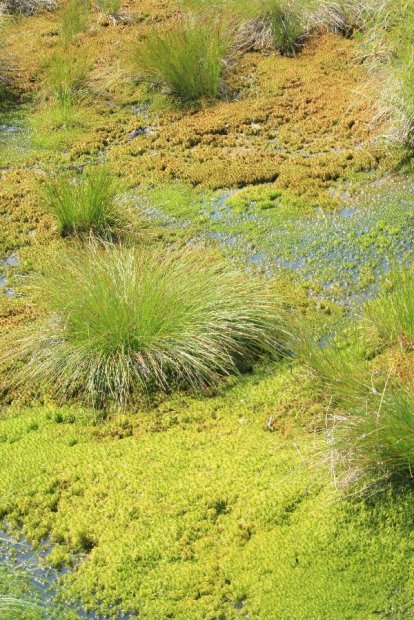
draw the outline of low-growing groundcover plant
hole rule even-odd
[[[163,29],[153,30],[139,47],[135,54],[136,65],[144,80],[165,88],[179,100],[186,102],[195,101],[204,97],[211,98],[216,98],[219,94],[222,75],[225,65],[224,57],[229,46],[227,33],[218,19],[209,19],[193,15],[188,17],[179,17]]]
[[[96,417],[78,407],[35,407],[1,418],[0,483],[1,508],[9,522],[23,524],[29,540],[40,541],[47,532],[56,544],[47,561],[59,567],[76,553],[87,554],[74,570],[62,577],[62,597],[69,601],[82,601],[85,607],[106,618],[118,619],[122,613],[148,620],[225,618],[332,620],[380,618],[407,619],[413,611],[412,581],[406,575],[413,562],[411,541],[414,506],[412,489],[382,495],[379,501],[336,501],[323,467],[315,477],[315,468],[306,466],[315,450],[312,433],[300,434],[300,441],[289,441],[280,433],[263,430],[268,415],[276,406],[283,417],[287,413],[277,406],[281,394],[285,404],[300,405],[305,416],[311,382],[305,379],[281,364],[277,373],[254,373],[213,398],[192,398],[181,394],[167,398],[156,409],[107,416],[97,424]]]
[[[66,174],[49,178],[43,186],[42,191],[45,204],[48,210],[52,212],[58,221],[61,234],[65,236],[76,234],[88,234],[93,233],[100,236],[110,237],[122,228],[123,223],[121,211],[115,203],[115,198],[120,190],[120,183],[115,180],[106,166],[96,166],[88,169],[81,175],[75,176]]]
[[[282,323],[274,295],[257,280],[245,277],[226,263],[194,249],[102,246],[95,245],[88,249],[74,250],[56,261],[42,285],[49,315],[43,323],[10,346],[5,359],[25,362],[20,368],[13,368],[11,381],[21,385],[43,387],[65,400],[78,395],[98,406],[113,401],[120,407],[128,402],[136,391],[154,389],[169,391],[176,385],[208,390],[229,374],[245,368],[264,355],[276,355],[283,343]]]

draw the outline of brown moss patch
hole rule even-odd
[[[386,154],[375,144],[369,125],[371,113],[369,103],[356,105],[355,89],[364,81],[364,69],[357,63],[355,43],[333,35],[326,35],[310,42],[301,55],[295,58],[284,58],[274,54],[267,56],[251,54],[245,56],[237,69],[237,84],[241,89],[241,100],[206,105],[199,110],[185,113],[165,113],[157,119],[151,118],[149,122],[156,123],[149,132],[130,143],[125,142],[110,151],[110,158],[114,166],[139,181],[144,176],[151,175],[164,180],[178,178],[191,184],[213,189],[271,182],[293,196],[303,196],[311,202],[329,206],[334,202],[328,191],[333,183],[359,173],[377,169]]]

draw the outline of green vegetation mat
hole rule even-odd
[[[345,375],[369,367],[368,390],[380,402],[376,415],[379,420],[389,376],[383,370],[389,364],[401,385],[412,385],[413,327],[378,335],[370,323],[368,343],[354,334],[365,303],[391,287],[394,270],[413,263],[412,99],[413,51],[395,41],[411,40],[410,22],[401,22],[402,3],[393,1],[217,3],[214,17],[203,2],[112,0],[58,2],[6,1],[7,14],[0,14],[0,512],[0,617],[6,620],[131,620],[410,620],[414,618],[413,545],[414,500],[412,486],[389,480],[363,494],[340,475],[349,462],[334,446],[336,428],[357,405],[345,406],[304,356],[298,340],[309,332],[318,353],[350,339],[349,353],[331,357]],[[146,334],[148,357],[141,373],[144,389],[139,394],[95,395],[124,381],[115,362],[108,381],[86,386],[106,408],[85,405],[83,380],[74,363],[70,397],[49,388],[60,374],[51,363],[49,384],[18,384],[28,358],[10,360],[17,341],[46,318],[52,327],[49,346],[64,341],[67,323],[53,333],[56,312],[48,312],[46,274],[74,249],[74,265],[86,247],[105,251],[112,242],[123,247],[113,280],[102,271],[102,290],[112,282],[122,282],[122,256],[132,256],[131,247],[147,244],[166,256],[165,246],[193,251],[256,279],[270,292],[292,336],[287,343],[270,338],[263,349],[279,352],[256,363],[259,346],[236,326],[233,345],[211,361],[211,385],[184,371],[188,348],[170,376],[168,354],[151,366],[152,344],[157,342],[157,306]],[[200,298],[172,296],[166,344],[176,338],[174,315],[182,306],[182,330],[191,335],[192,312],[213,324],[214,280],[203,283],[189,260],[188,281]],[[129,305],[137,287],[114,292],[111,320],[123,309],[125,351],[131,334]],[[112,341],[98,336],[89,347],[99,368],[102,341],[110,350]],[[228,343],[229,325],[246,320],[243,312],[214,329]],[[411,476],[414,448],[399,463]],[[210,312],[203,315],[202,292],[209,284]],[[210,60],[197,82],[200,58],[208,52]],[[251,325],[260,326],[260,315],[248,308]],[[164,273],[165,291],[180,288]],[[174,46],[172,57],[158,58],[167,45]],[[398,314],[401,300],[396,294],[392,311]],[[78,288],[88,295],[88,279]],[[73,307],[63,299],[68,318]],[[78,298],[79,324],[84,306]],[[403,320],[411,321],[411,305]]]
[[[309,418],[312,387],[297,371],[281,373],[277,379],[257,376],[221,396],[205,401],[180,397],[169,400],[150,413],[117,416],[111,421],[92,424],[87,413],[69,409],[38,408],[1,423],[1,511],[14,527],[24,523],[26,536],[39,542],[48,534],[55,543],[47,561],[59,566],[79,553],[83,559],[64,582],[62,596],[81,597],[87,609],[100,609],[111,618],[120,611],[139,611],[144,618],[275,618],[331,618],[410,617],[412,608],[410,523],[413,517],[412,494],[384,497],[381,502],[336,500],[327,474],[315,471],[311,458],[316,444],[321,449],[322,437],[282,431],[287,419],[298,416]],[[267,428],[270,414],[274,414],[274,433]]]

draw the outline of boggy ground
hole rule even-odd
[[[230,380],[221,392],[205,399],[182,393],[138,406],[136,411],[103,415],[77,406],[61,408],[52,402],[33,402],[26,396],[4,394],[0,428],[0,512],[12,532],[23,533],[30,542],[52,548],[46,562],[56,567],[71,567],[62,576],[60,596],[108,618],[130,617],[191,619],[254,618],[262,620],[412,618],[412,497],[409,491],[367,500],[344,497],[332,483],[324,431],[329,403],[315,377],[293,359],[285,363],[256,370],[243,379]],[[177,8],[168,2],[128,3],[123,8],[134,20],[116,25],[96,14],[87,32],[78,36],[76,51],[90,60],[91,76],[70,123],[62,121],[44,84],[44,65],[58,44],[59,12],[18,19],[8,26],[8,51],[15,65],[22,103],[5,108],[0,121],[0,330],[11,330],[42,312],[32,291],[34,275],[66,242],[59,237],[56,225],[39,200],[38,186],[47,170],[69,170],[103,159],[125,181],[124,201],[138,212],[143,233],[170,240],[217,239],[231,260],[241,260],[270,278],[287,303],[323,331],[354,309],[393,262],[410,257],[412,224],[411,186],[395,172],[405,153],[383,146],[380,126],[372,126],[372,103],[364,91],[366,75],[358,43],[333,34],[315,33],[296,58],[248,52],[230,69],[228,99],[179,111],[169,97],[134,82],[130,51],[150,26],[173,16]],[[142,129],[134,140],[128,138],[135,129]]]

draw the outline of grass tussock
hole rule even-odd
[[[64,49],[58,49],[51,58],[46,68],[45,79],[47,90],[53,98],[57,106],[62,110],[66,110],[69,115],[76,100],[82,97],[86,80],[88,75],[90,66],[89,61],[86,57],[80,54],[76,48],[68,48]]]
[[[365,402],[367,397],[371,392],[381,388],[380,377],[375,377],[375,381],[380,383],[374,386],[369,367],[369,361],[373,353],[369,343],[369,339],[363,327],[359,324],[346,329],[326,340],[314,335],[311,330],[301,327],[295,332],[298,334],[293,343],[299,357],[320,379],[323,385],[327,400],[342,407],[354,406],[356,403]]]
[[[89,2],[86,0],[71,0],[65,7],[62,14],[61,23],[61,33],[62,39],[65,44],[69,44],[74,42],[79,34],[83,32],[87,29],[89,21]]]
[[[2,14],[0,9],[0,104],[5,103],[13,103],[17,98],[20,91],[18,81],[16,78],[17,73],[16,68],[16,63],[15,59],[10,53],[8,47],[8,36],[13,20],[7,16]],[[0,109],[0,113],[5,110]]]
[[[326,434],[333,477],[338,486],[345,487],[355,486],[364,492],[389,480],[400,481],[411,480],[414,469],[414,391],[412,387],[403,385],[393,364],[383,359],[371,359],[371,353],[360,341],[356,340],[343,347],[333,344],[325,350],[315,347],[308,357],[309,363],[316,374],[322,381],[326,415]]]
[[[368,320],[374,325],[379,332],[380,336],[388,343],[397,343],[399,347],[405,350],[409,350],[414,347],[414,273],[412,269],[393,272],[391,288],[369,304],[366,312]]]
[[[309,23],[311,28],[326,27],[331,31],[342,35],[349,38],[359,32],[366,31],[375,26],[378,20],[378,15],[383,15],[391,0],[322,0],[316,3],[309,16]]]
[[[331,428],[331,446],[334,450],[334,456],[341,471],[340,478],[341,484],[346,486],[357,483],[365,492],[369,489],[376,488],[387,480],[399,483],[411,482],[414,475],[414,391],[384,386],[384,390],[377,395],[376,402],[350,410],[333,417]]]
[[[19,597],[11,595],[0,595],[0,613],[3,620],[12,620],[18,618],[26,618],[29,620],[35,620],[40,619],[43,615],[43,610],[41,606],[36,603],[31,601],[27,595]]]
[[[62,175],[48,179],[42,189],[43,199],[48,210],[53,213],[59,225],[60,232],[64,236],[79,234],[88,235],[92,234],[110,238],[117,231],[121,231],[124,221],[121,212],[115,201],[115,197],[120,191],[120,185],[105,166],[99,166],[88,169],[82,176]]]
[[[9,85],[8,72],[9,74],[9,66],[4,49],[4,35],[5,25],[4,18],[0,15],[0,101],[5,97],[8,91]]]
[[[243,2],[232,7],[241,23],[236,36],[236,48],[242,52],[253,50],[259,51],[276,49],[283,55],[292,56],[298,51],[307,34],[306,17],[303,2],[299,0],[266,0],[262,2],[255,2],[251,3]]]
[[[322,381],[327,407],[327,433],[335,478],[341,485],[359,484],[364,491],[376,486],[380,483],[391,480],[399,482],[412,481],[414,469],[414,376],[409,361],[414,350],[414,276],[412,270],[398,272],[394,275],[392,288],[367,305],[364,317],[357,327],[346,330],[327,347],[321,347],[310,339],[302,338],[302,353],[308,365]]]
[[[116,21],[119,17],[122,4],[122,0],[95,0],[95,4],[98,10],[107,15]]]
[[[400,143],[411,148],[414,142],[414,52],[412,43],[414,35],[414,5],[403,0],[383,0],[377,7],[376,16],[365,43],[366,51],[371,78],[365,88],[375,96],[378,105],[373,113],[375,122],[383,126],[384,137],[391,143]]]
[[[136,65],[143,79],[164,89],[181,101],[187,102],[199,100],[204,97],[209,98],[215,98],[219,95],[222,76],[225,65],[225,54],[229,47],[228,35],[219,20],[195,16],[178,18],[165,28],[153,30],[137,50],[135,56]]]
[[[298,49],[305,33],[305,26],[301,9],[297,2],[290,0],[267,0],[264,5],[263,19],[270,31],[271,38],[275,47],[281,54],[288,55],[294,55]]]
[[[151,389],[167,391],[179,386],[188,386],[204,391],[216,385],[226,376],[247,368],[261,356],[277,354],[284,338],[278,306],[272,293],[263,288],[263,284],[236,271],[227,263],[194,249],[104,247],[94,246],[87,250],[76,250],[63,256],[51,267],[41,286],[46,299],[48,318],[28,335],[14,342],[5,357],[24,364],[14,369],[11,381],[16,385],[37,386],[64,400],[79,396],[99,407],[113,401],[121,408],[138,392]]]

